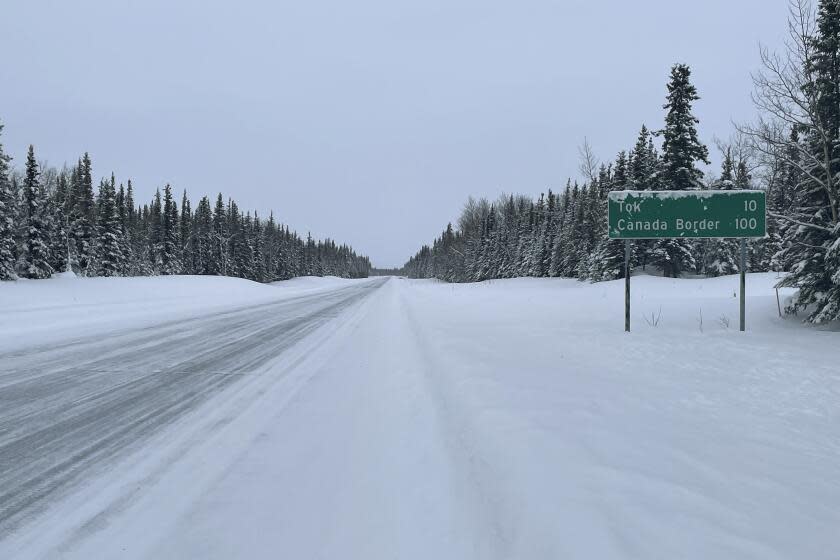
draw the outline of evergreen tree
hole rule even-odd
[[[651,134],[645,125],[642,125],[635,145],[632,151],[632,158],[630,162],[629,169],[626,173],[627,177],[627,190],[654,190],[653,177],[655,170],[655,155],[651,141]],[[616,175],[619,171],[616,167]]]
[[[252,250],[251,279],[260,282],[267,282],[266,265],[264,251],[265,240],[264,239],[264,232],[262,226],[258,217],[255,212],[251,234],[253,250]],[[332,268],[331,274],[340,275],[340,272],[336,268]]]
[[[593,254],[590,279],[594,281],[605,281],[625,277],[625,240],[619,239],[610,239],[605,228]],[[634,190],[644,190],[647,172],[644,168],[647,146],[647,138],[649,134],[643,125],[631,162],[630,168],[632,173],[628,176],[627,169],[627,159],[624,151],[620,152],[616,161],[614,175],[605,177],[605,182],[610,190],[628,190],[632,186]],[[631,255],[631,270],[636,264],[636,250]],[[635,240],[632,244],[633,250],[638,247],[639,242]],[[604,214],[602,221],[607,220]]]
[[[537,235],[533,262],[532,275],[538,277],[542,277],[549,276],[551,264],[551,255],[556,233],[555,214],[555,194],[549,189],[544,205],[540,207],[542,214],[540,218],[540,227]],[[502,236],[498,236],[494,245],[495,252],[502,252],[501,242]]]
[[[707,276],[713,277],[738,273],[738,242],[731,239],[719,238],[707,239],[705,254],[704,253],[705,263],[704,270]],[[727,149],[724,155],[720,178],[712,185],[712,189],[719,190],[732,190],[736,188],[734,177],[734,164],[731,154],[731,149]]]
[[[597,268],[597,263],[595,262],[597,245],[607,235],[606,222],[606,208],[605,201],[602,197],[600,184],[596,181],[590,184],[587,192],[588,196],[584,202],[583,215],[584,220],[581,226],[582,234],[580,251],[581,257],[576,273],[576,277],[581,280],[590,278],[593,268]]]
[[[805,132],[805,148],[808,155],[802,162],[803,176],[798,185],[790,217],[792,221],[786,236],[787,245],[783,251],[783,260],[790,263],[791,272],[780,284],[799,288],[797,297],[789,310],[794,311],[809,306],[808,320],[818,323],[840,319],[840,202],[840,186],[836,183],[840,169],[840,54],[840,3],[836,0],[821,0],[818,5],[816,35],[810,39],[811,55],[803,71],[811,80],[805,84],[805,93],[813,102],[813,119]]]
[[[672,68],[668,91],[667,102],[664,107],[667,111],[663,135],[663,153],[662,160],[664,188],[668,190],[695,190],[701,188],[702,173],[696,166],[697,160],[708,164],[708,150],[697,138],[696,124],[699,122],[692,113],[692,103],[699,99],[695,88],[690,82],[690,68],[683,64],[677,64]],[[652,251],[652,259],[663,271],[666,276],[679,277],[683,271],[696,269],[696,263],[691,251],[691,244],[683,239],[661,239],[656,242]]]
[[[213,217],[209,198],[205,195],[199,202],[195,212],[194,221],[193,237],[195,241],[194,250],[195,268],[193,273],[205,275],[214,274],[214,269],[211,264],[214,255],[215,245],[213,235]]]
[[[264,253],[265,261],[265,269],[266,281],[270,282],[278,279],[277,275],[280,239],[278,237],[278,233],[276,223],[274,219],[273,212],[269,212],[269,217],[265,225],[264,235],[265,243]]]
[[[568,183],[560,198],[556,215],[557,229],[553,245],[550,265],[549,270],[549,276],[554,277],[561,276],[564,271],[563,266],[563,258],[565,253],[568,248],[568,241],[571,203],[571,189]],[[525,224],[520,220],[524,228]]]
[[[131,224],[131,216],[133,213],[133,194],[131,186],[131,182],[129,179],[129,190],[121,183],[117,194],[116,201],[120,231],[121,249],[123,260],[123,268],[120,273],[125,275],[130,274],[134,266],[133,243],[133,239],[134,233]]]
[[[652,141],[652,134],[644,124],[642,126],[631,154],[630,163],[627,175],[626,188],[620,186],[624,184],[620,182],[618,190],[656,190],[656,184],[655,179],[657,163],[657,156]],[[644,269],[647,264],[653,244],[650,240],[633,240],[632,245],[633,254],[631,266],[641,265]],[[609,258],[613,260],[618,257],[613,253]],[[616,251],[619,247],[614,247],[612,251]]]
[[[125,268],[124,256],[122,250],[124,243],[122,236],[122,230],[116,197],[115,182],[113,174],[110,181],[101,181],[99,189],[97,220],[97,248],[96,253],[97,275],[102,276],[119,276]]]
[[[123,228],[128,249],[124,253],[126,258],[127,274],[134,275],[145,274],[144,267],[148,266],[147,245],[143,229],[140,227],[139,210],[135,205],[133,184],[130,178],[127,183],[124,205],[124,219]]]
[[[698,161],[708,164],[708,149],[698,140],[696,126],[700,122],[692,113],[693,102],[700,99],[695,88],[690,82],[690,70],[687,65],[677,64],[672,68],[668,91],[667,102],[663,108],[667,109],[665,127],[662,132],[663,140],[663,168],[666,190],[696,190],[702,188],[702,172],[695,167]]]
[[[780,233],[777,219],[769,214],[766,219],[766,237],[764,240],[765,249],[763,253],[763,260],[760,265],[760,270],[781,272],[783,269],[776,257],[780,252],[782,248],[782,238]]]
[[[73,252],[71,259],[81,274],[87,274],[94,255],[95,245],[95,221],[94,198],[92,183],[92,167],[89,155],[85,153],[77,166],[77,170],[73,177],[72,190],[73,206],[70,217],[70,226],[71,248]]]
[[[66,173],[62,172],[57,175],[53,196],[48,196],[47,205],[47,213],[50,218],[50,264],[54,271],[63,272],[72,270],[69,253],[68,220],[65,212],[66,202],[69,190]]]
[[[49,246],[49,230],[46,220],[46,194],[39,180],[39,170],[34,154],[34,148],[31,144],[28,151],[23,189],[25,209],[25,225],[24,248],[19,269],[20,275],[29,278],[49,278],[52,274],[53,270],[49,263],[50,259]]]
[[[220,192],[216,201],[213,216],[213,249],[209,265],[210,274],[224,275],[228,275],[227,256],[227,241],[226,214],[222,195]]]
[[[11,157],[5,154],[2,142],[0,142],[0,280],[12,280],[16,278],[15,266],[16,256],[16,250],[14,237],[16,229],[16,194],[12,189],[12,185],[9,176]],[[0,122],[0,134],[2,134],[3,126]]]
[[[190,202],[185,189],[182,197],[181,214],[179,224],[179,238],[181,246],[181,256],[182,272],[188,274],[196,274],[196,268],[195,255],[196,243],[193,234],[193,220]]]
[[[160,248],[160,273],[166,275],[177,274],[181,271],[180,253],[179,248],[180,244],[178,239],[179,235],[178,212],[177,205],[173,198],[171,186],[167,184],[164,189],[161,229]]]
[[[560,255],[557,269],[558,277],[574,277],[578,268],[580,257],[580,225],[582,221],[581,192],[580,186],[576,182],[570,190],[568,205],[565,211],[566,215],[563,234],[554,250]]]
[[[143,222],[147,224],[146,228],[147,232],[149,261],[153,268],[155,274],[161,274],[164,267],[163,256],[163,204],[159,188],[157,190],[148,211],[148,216],[144,218]]]

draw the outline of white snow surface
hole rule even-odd
[[[211,276],[155,276],[151,277],[81,278],[63,273],[46,280],[21,280],[0,283],[0,351],[16,347],[36,338],[41,342],[59,342],[68,337],[110,332],[128,327],[134,327],[232,309],[246,305],[272,302],[283,298],[317,292],[364,281],[342,279],[334,277],[321,278],[305,277],[268,285],[235,278]]]
[[[681,199],[682,198],[710,198],[722,196],[740,196],[745,193],[766,194],[766,191],[753,189],[739,189],[737,190],[697,190],[655,191],[651,190],[637,191],[628,190],[620,191],[609,191],[608,196],[609,200],[616,201],[624,201],[629,196],[635,198]]]
[[[287,351],[263,373],[234,386],[155,437],[143,450],[62,500],[0,544],[0,558],[252,558],[399,559],[458,558],[740,559],[837,558],[840,521],[840,333],[803,326],[796,318],[778,318],[773,274],[748,275],[747,333],[738,332],[737,276],[682,281],[641,275],[633,278],[633,333],[623,333],[623,281],[592,284],[553,279],[519,279],[459,285],[394,278],[369,297]],[[210,305],[249,304],[299,290],[329,290],[348,281],[301,279],[279,289],[223,278],[186,277],[167,279],[73,279],[0,285],[0,330],[5,348],[37,334],[60,338],[77,329],[70,310],[92,308],[83,328],[106,330],[123,321],[155,321]],[[32,311],[37,319],[10,342],[15,322]]]

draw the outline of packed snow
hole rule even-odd
[[[333,277],[314,280],[310,277],[298,278],[269,285],[224,276],[170,276],[94,278],[78,278],[71,273],[63,273],[46,280],[21,280],[0,283],[0,351],[24,345],[36,340],[41,343],[61,340],[68,337],[99,333],[107,334],[124,328],[151,325],[164,320],[174,320],[237,308],[249,304],[268,303],[290,297],[314,293],[366,281],[341,279]]]
[[[556,279],[517,279],[458,285],[394,278],[290,348],[275,361],[162,431],[135,453],[55,504],[0,544],[0,557],[121,558],[616,558],[835,558],[840,512],[840,372],[836,329],[806,327],[795,317],[778,317],[791,291],[782,291],[777,305],[774,274],[747,275],[747,333],[738,332],[738,277],[676,280],[642,275],[632,278],[632,333],[623,333],[623,281],[592,284]],[[149,322],[180,299],[158,301],[161,292],[142,281],[180,284],[183,298],[233,306],[257,303],[270,292],[335,290],[348,281],[304,279],[278,290],[275,286],[245,286],[244,280],[187,278],[140,280],[130,302],[111,292],[123,279],[96,279],[100,288],[76,287],[98,309],[87,328],[115,324],[123,308]],[[28,302],[42,289],[47,315],[61,318],[61,281],[0,286],[2,303],[11,301],[5,291],[28,290]],[[49,332],[52,337],[67,336],[69,321]],[[0,324],[9,325],[6,307],[0,305]]]

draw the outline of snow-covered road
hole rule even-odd
[[[737,276],[706,280],[634,279],[634,332],[623,334],[621,281],[591,285],[574,281],[525,279],[468,285],[394,279],[331,285],[315,294],[299,294],[254,305],[90,340],[86,344],[5,354],[17,362],[12,377],[35,393],[0,392],[17,421],[2,424],[1,437],[53,437],[34,453],[35,444],[16,448],[23,461],[3,462],[4,492],[28,483],[29,463],[54,482],[51,493],[18,492],[23,511],[6,516],[20,526],[0,541],[0,558],[190,558],[457,559],[526,558],[836,558],[836,529],[840,524],[840,385],[836,331],[811,329],[777,315],[772,275],[750,275],[748,289],[749,333],[738,333],[727,320],[737,314]],[[87,430],[66,418],[63,406],[99,407]],[[85,468],[52,472],[42,459],[61,465],[69,456]],[[662,316],[656,326],[643,318],[652,312]]]
[[[88,480],[162,429],[224,389],[255,372],[322,325],[336,317],[380,286],[382,280],[363,284],[355,284],[331,291],[242,307],[186,319],[178,319],[137,329],[129,327],[105,337],[94,335],[52,345],[28,345],[0,356],[0,537],[74,487],[75,482]]]

